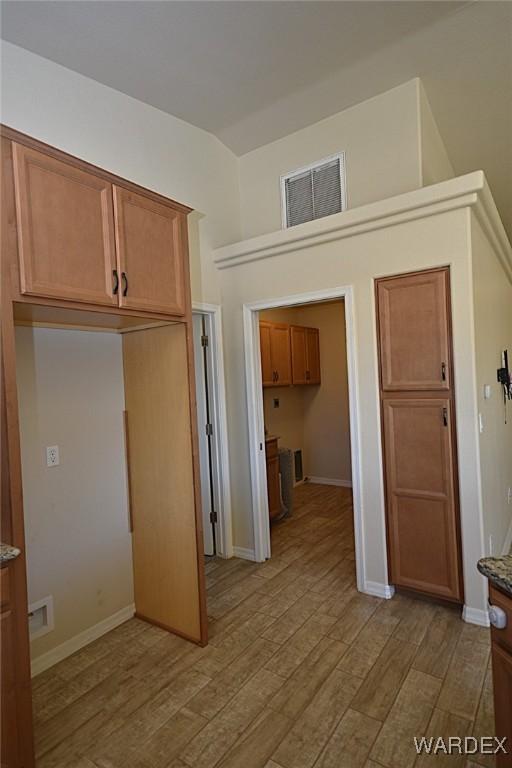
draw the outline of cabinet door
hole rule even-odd
[[[121,273],[120,302],[121,307],[179,315],[183,315],[185,311],[184,262],[186,256],[186,215],[144,196],[114,186],[114,204],[116,240]]]
[[[271,324],[261,321],[259,325],[262,378],[263,386],[272,386],[274,383],[274,371],[272,367],[271,348]]]
[[[388,543],[391,581],[398,586],[458,601],[462,599],[457,513],[454,485],[454,468],[452,442],[452,417],[450,399],[441,397],[425,399],[396,398],[383,400],[383,418],[386,476]]]
[[[311,384],[321,384],[320,361],[319,338],[319,330],[315,328],[305,328],[306,350],[307,365],[306,374],[306,383]]]
[[[272,323],[271,330],[271,351],[272,367],[275,372],[275,384],[278,386],[286,386],[291,385],[291,363],[290,340],[290,334],[289,325],[282,323]]]
[[[118,304],[114,292],[113,271],[116,265],[111,184],[102,179],[77,167],[13,142],[13,156],[19,250],[20,290],[26,294],[106,305]]]
[[[306,329],[301,326],[290,326],[292,374],[292,383],[296,385],[302,385],[307,383],[306,376],[307,367],[306,346]]]
[[[512,764],[512,654],[493,641],[492,648],[492,661],[494,696],[495,726],[496,736],[500,739],[507,738],[506,745],[509,754],[498,753],[496,764],[498,768],[510,768]]]
[[[448,315],[448,270],[439,270],[412,274],[378,281],[377,289],[382,387],[384,391],[411,390],[446,390],[450,388],[449,332]]]

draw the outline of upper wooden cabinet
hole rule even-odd
[[[100,305],[112,305],[127,309],[179,316],[185,315],[187,238],[187,208],[166,200],[148,191],[146,195],[128,182],[123,187],[117,178],[84,163],[49,149],[48,153],[14,142],[12,144],[21,294]]]
[[[120,285],[119,293],[121,307],[182,315],[185,311],[184,268],[183,261],[184,246],[183,239],[186,216],[170,207],[114,185],[115,232],[119,263]]]
[[[263,386],[288,386],[292,383],[291,376],[290,333],[289,325],[282,323],[271,323],[264,321],[260,321],[260,341],[262,372]]]
[[[13,159],[18,235],[18,244],[21,293],[105,305],[117,304],[117,298],[113,292],[116,263],[112,193],[112,184],[79,168],[13,142]]]
[[[377,297],[379,328],[382,390],[388,391],[449,390],[451,385],[450,378],[448,303],[449,291],[449,270],[433,270],[400,277],[380,280],[377,284]]]
[[[291,326],[290,330],[291,338],[292,374],[292,380],[293,384],[321,384],[319,340],[319,330],[316,328],[311,328],[300,326]]]

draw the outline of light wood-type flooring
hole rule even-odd
[[[462,622],[458,610],[399,595],[388,601],[356,592],[351,495],[347,489],[307,484],[297,489],[295,515],[272,528],[272,559],[263,565],[240,560],[210,560],[206,565],[209,594],[210,644],[202,649],[134,618],[33,680],[37,763],[40,768],[212,768],[398,768],[434,766],[443,761],[455,766],[492,766],[490,758],[416,757],[412,736],[493,735],[489,631]]]

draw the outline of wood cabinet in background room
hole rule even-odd
[[[289,324],[260,321],[260,343],[263,386],[288,386],[292,384],[291,373],[290,340]]]
[[[297,385],[317,385],[321,383],[320,364],[319,329],[302,326],[266,321],[262,320],[259,325],[260,331],[260,342],[262,377],[262,383],[264,387],[269,387]]]
[[[267,437],[265,441],[267,481],[267,485],[269,516],[272,520],[281,513],[281,500],[279,469],[278,437]]]
[[[144,194],[109,180],[108,175],[72,158],[63,160],[55,156],[55,150],[47,153],[13,142],[13,162],[17,225],[19,240],[19,278],[21,294],[147,311],[180,316],[185,313],[185,284],[183,255],[187,247],[187,229],[186,208],[151,193]]]
[[[376,284],[384,468],[388,557],[390,582],[396,586],[458,602],[463,602],[455,414],[451,345],[449,269],[437,269],[378,280]]]
[[[316,385],[321,383],[319,341],[319,329],[293,325],[290,327],[291,347],[292,383],[296,385],[312,384]]]

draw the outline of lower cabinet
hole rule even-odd
[[[270,438],[265,441],[267,478],[267,484],[269,515],[271,520],[281,513],[280,491],[279,466],[278,449],[278,438]]]
[[[496,761],[497,768],[512,768],[512,597],[490,585],[490,603],[504,611],[506,618],[506,626],[501,629],[493,627],[491,631],[492,643],[492,657],[495,723],[495,734],[500,740],[506,737],[507,754],[498,753]]]

